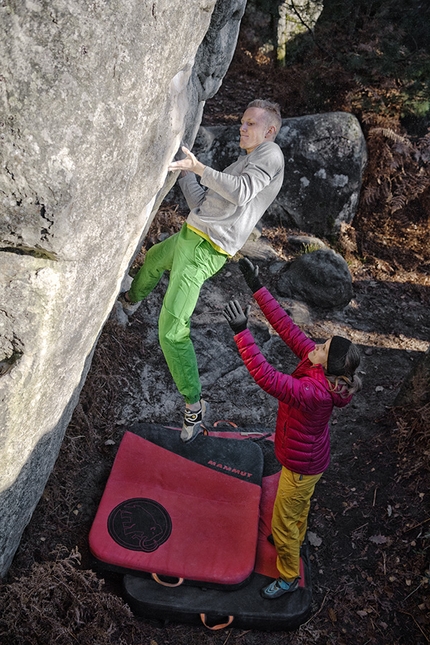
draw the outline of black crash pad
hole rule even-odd
[[[162,587],[152,580],[126,574],[123,580],[124,596],[135,616],[157,619],[165,623],[178,622],[197,625],[202,623],[213,630],[229,626],[236,628],[269,631],[287,631],[295,629],[308,619],[311,613],[312,594],[309,564],[307,549],[302,549],[302,566],[300,588],[296,591],[274,600],[263,599],[260,594],[260,589],[271,582],[272,578],[255,573],[248,584],[236,590],[230,591],[184,586],[173,588]]]

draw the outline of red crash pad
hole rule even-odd
[[[247,473],[227,466],[225,471],[220,469],[216,456],[216,443],[226,444],[221,438],[201,437],[206,448],[213,446],[212,468],[196,462],[130,432],[126,432],[121,443],[89,536],[90,551],[99,562],[121,571],[144,572],[202,583],[226,586],[238,586],[248,579],[254,568],[257,545],[259,508],[261,488]],[[228,468],[236,471],[234,476],[229,475]],[[197,449],[200,436],[194,443]]]

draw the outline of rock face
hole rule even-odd
[[[295,298],[319,309],[342,309],[349,303],[353,295],[352,278],[345,260],[337,253],[330,249],[320,249],[298,256],[281,275],[278,281],[278,291],[285,296]]]
[[[176,178],[167,174],[167,167],[182,139],[192,145],[206,100],[216,92],[232,58],[246,0],[192,0],[180,4],[165,0],[129,0],[82,2],[75,0],[30,1],[22,4],[3,3],[0,8],[1,108],[1,161],[0,192],[2,203],[0,230],[0,393],[2,412],[0,432],[0,576],[6,572],[55,461],[63,437],[91,361],[91,355],[101,329],[112,308],[133,255],[147,231],[156,207]]]
[[[362,175],[367,159],[367,151],[364,137],[357,119],[352,114],[337,112],[284,119],[277,141],[284,153],[285,159],[285,174],[283,188],[265,216],[278,222],[282,221],[287,226],[320,236],[336,236],[343,222],[350,223],[356,212],[362,181]],[[238,157],[238,126],[215,126],[211,127],[201,127],[197,135],[193,151],[202,162],[222,170]],[[180,197],[175,192],[175,200]]]

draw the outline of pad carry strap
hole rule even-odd
[[[217,630],[223,629],[227,627],[233,622],[235,616],[229,615],[226,623],[220,624],[214,626],[210,626],[206,624],[207,618],[206,614],[202,613],[200,613],[200,617],[204,626],[209,629],[214,631]]]
[[[176,587],[180,586],[184,582],[184,578],[178,578],[178,582],[176,583],[168,583],[161,580],[156,573],[152,573],[151,575],[153,579],[154,580],[159,584],[163,586],[170,587]]]

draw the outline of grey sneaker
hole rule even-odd
[[[180,437],[184,443],[189,443],[195,439],[203,430],[201,423],[207,411],[207,404],[202,398],[200,401],[200,409],[196,411],[193,411],[186,408],[184,417],[184,421]]]
[[[136,312],[139,307],[141,303],[140,301],[136,303],[132,303],[127,300],[125,296],[125,292],[124,292],[119,295],[118,300],[122,307],[124,312],[129,316],[130,316]]]

